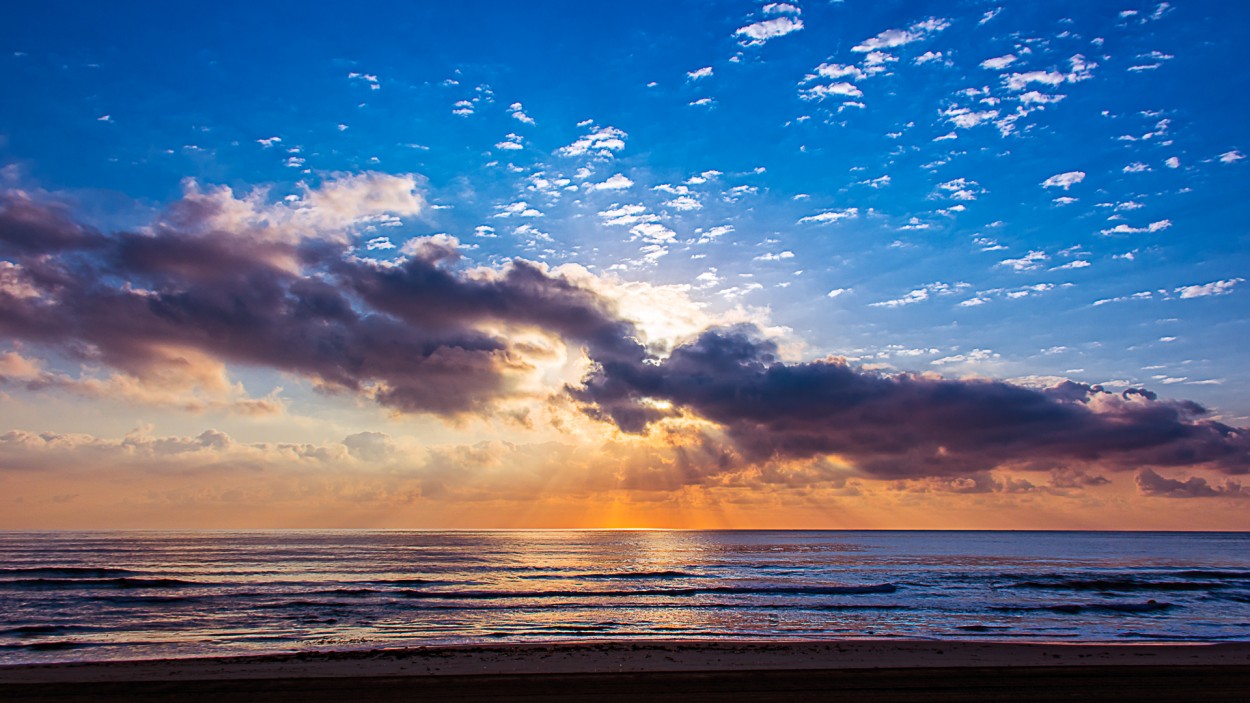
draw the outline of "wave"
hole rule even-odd
[[[685,597],[705,595],[856,595],[889,594],[897,591],[897,586],[890,583],[859,586],[738,587],[734,586],[605,590],[548,590],[526,591],[436,591],[416,590],[400,591],[401,595],[411,598],[424,599],[468,600],[491,599],[601,598],[656,597]]]
[[[1064,614],[1078,614],[1088,612],[1105,612],[1125,614],[1135,614],[1159,612],[1169,610],[1180,606],[1170,603],[1150,600],[1143,603],[1127,602],[1090,603],[1072,604],[1068,603],[1028,607],[1020,606],[1003,606],[991,608],[997,611],[1046,611]]]
[[[696,578],[707,578],[703,575],[684,571],[664,570],[660,571],[620,572],[581,573],[561,574],[544,574],[526,575],[521,578],[540,580],[650,580]]]
[[[106,628],[77,625],[24,625],[0,629],[0,636],[24,638],[29,637],[41,637],[59,635],[74,632],[89,632],[102,631]]]
[[[126,589],[150,589],[179,588],[215,585],[206,583],[168,578],[144,578],[122,577],[120,578],[31,578],[0,580],[0,589],[31,590],[76,589],[101,589],[105,588]]]
[[[1035,580],[1023,581],[1011,584],[1005,588],[1052,590],[1126,592],[1135,591],[1207,591],[1227,588],[1230,584],[1208,581],[1156,581],[1133,578],[1123,579],[1085,579]]]
[[[56,577],[101,578],[135,576],[143,573],[124,569],[88,567],[59,567],[26,567],[0,568],[0,577],[9,576],[16,576],[29,578],[36,577]]]

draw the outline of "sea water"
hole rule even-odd
[[[0,663],[212,656],[480,642],[591,641],[601,639],[715,639],[724,640],[892,638],[1115,642],[1250,640],[1250,535],[1240,533],[749,531],[179,531],[171,532],[0,532]]]

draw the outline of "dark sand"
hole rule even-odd
[[[0,666],[0,699],[7,702],[64,701],[204,702],[249,701],[654,701],[700,703],[707,701],[845,701],[850,703],[895,701],[1250,701],[1250,643],[1203,645],[1103,645],[888,641],[765,643],[681,642],[625,642],[442,647],[187,660]]]

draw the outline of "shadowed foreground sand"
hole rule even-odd
[[[0,666],[0,699],[13,702],[58,701],[211,702],[242,701],[655,701],[693,703],[708,701],[840,701],[872,703],[882,701],[1250,701],[1250,644],[1186,645],[1061,645],[1006,643],[849,641],[776,643],[657,642],[444,647],[168,661]]]

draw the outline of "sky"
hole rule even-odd
[[[1250,262],[1249,5],[1225,2],[909,2],[353,3],[350,8],[224,1],[209,8],[172,3],[25,3],[8,11],[0,41],[0,529],[303,527],[470,528],[662,527],[744,528],[1250,529],[1250,373],[1246,372]]]

